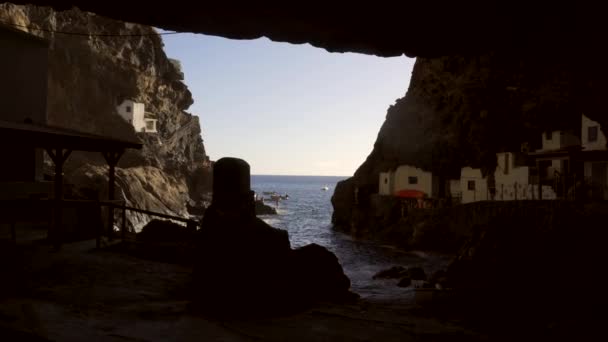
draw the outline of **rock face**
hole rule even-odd
[[[183,216],[188,215],[188,209],[204,206],[205,199],[210,190],[211,166],[202,141],[199,118],[186,112],[193,101],[190,91],[183,82],[183,74],[164,53],[162,41],[151,27],[115,21],[75,9],[61,12],[41,7],[0,4],[0,20],[50,40],[49,65],[48,124],[119,138],[143,141],[143,151],[126,151],[118,166],[116,199],[125,199],[130,206]],[[99,190],[101,199],[107,198],[107,170],[104,159],[99,154],[73,153],[66,164],[65,171],[68,181],[80,186]],[[134,133],[133,127],[118,115],[116,108],[125,98],[144,103],[146,111],[156,115],[158,133]],[[151,218],[141,215],[128,214],[133,227],[140,228]],[[87,36],[87,33],[98,34],[127,35],[119,37]],[[54,33],[48,31],[77,33],[82,35]]]
[[[185,1],[175,1],[169,5],[165,3],[149,3],[145,6],[127,3],[67,0],[13,0],[18,3],[45,5],[51,5],[62,10],[77,6],[84,10],[130,22],[136,22],[166,29],[215,35],[236,39],[254,39],[265,36],[275,41],[282,41],[297,44],[307,43],[336,52],[360,52],[385,56],[437,56],[484,51],[495,47],[516,48],[542,44],[554,48],[558,54],[567,51],[583,51],[589,57],[603,50],[597,42],[604,38],[605,30],[602,4],[587,3],[583,4],[571,3],[566,6],[526,3],[503,6],[476,1],[435,3],[411,0],[388,4],[375,4],[363,7],[311,3],[294,10],[289,6],[275,6],[268,8],[252,4],[237,5],[220,3],[210,6],[204,3]]]
[[[519,151],[521,143],[528,142],[532,148],[538,148],[542,131],[569,128],[579,131],[582,112],[606,128],[606,118],[600,109],[601,87],[608,71],[604,65],[599,63],[598,56],[587,57],[566,53],[556,55],[543,44],[526,47],[525,52],[499,49],[481,54],[455,55],[436,58],[418,58],[413,69],[411,81],[407,94],[390,107],[371,153],[355,173],[353,178],[342,182],[337,186],[332,201],[334,208],[333,224],[349,230],[373,214],[368,200],[370,194],[377,193],[379,173],[403,164],[413,165],[431,171],[442,180],[457,179],[463,166],[479,167],[486,172],[493,172],[496,165],[495,153],[503,151]],[[358,192],[358,204],[354,205],[356,188]]]

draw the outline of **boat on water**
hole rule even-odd
[[[324,191],[330,190],[329,189],[329,187],[327,186],[325,186],[320,189]]]
[[[287,194],[283,195],[277,194],[272,194],[271,196],[270,194],[270,199],[276,201],[281,200],[285,200],[289,198],[289,195]]]

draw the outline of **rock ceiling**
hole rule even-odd
[[[385,56],[396,56],[400,55],[433,57],[442,55],[475,53],[498,47],[517,50],[540,46],[556,53],[587,50],[591,53],[604,47],[597,43],[604,42],[606,21],[602,17],[602,11],[591,6],[577,7],[554,4],[547,6],[525,4],[521,5],[511,1],[506,5],[497,5],[475,1],[469,2],[403,1],[396,5],[383,5],[378,2],[351,2],[341,5],[333,3],[296,5],[290,1],[279,5],[262,6],[256,2],[241,4],[187,0],[130,2],[112,0],[100,1],[74,0],[14,0],[13,3],[52,6],[58,10],[74,7],[116,19],[149,25],[169,30],[200,33],[236,39],[253,39],[265,36],[275,41],[295,43],[307,43],[334,52],[357,52]]]

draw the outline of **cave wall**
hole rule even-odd
[[[199,117],[186,112],[194,100],[183,79],[183,75],[165,54],[161,38],[152,27],[113,20],[75,9],[58,12],[48,7],[22,6],[3,3],[0,7],[0,21],[49,40],[47,113],[48,124],[112,137],[143,142],[143,150],[127,150],[118,165],[116,198],[124,198],[131,206],[177,215],[188,216],[188,206],[204,205],[210,190],[210,163],[201,136]],[[102,199],[107,198],[107,169],[105,161],[99,153],[73,152],[65,166],[66,180],[77,187],[97,189]],[[135,133],[132,126],[118,115],[116,108],[126,98],[145,104],[145,110],[156,115],[158,120],[157,133]],[[141,225],[150,218],[134,213],[129,221]],[[59,32],[79,32],[85,35],[63,34]],[[99,36],[107,33],[119,34],[124,36]],[[165,196],[158,195],[163,188],[167,191]],[[88,32],[97,34],[89,37]]]

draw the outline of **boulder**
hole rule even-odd
[[[137,234],[137,240],[144,242],[183,242],[190,241],[195,237],[195,232],[183,226],[173,222],[165,220],[158,220],[156,219],[151,221],[143,228],[141,232]]]
[[[299,293],[302,297],[311,301],[316,300],[336,300],[340,301],[345,300],[351,297],[349,293],[350,283],[350,279],[345,275],[341,266],[336,256],[324,247],[316,244],[312,244],[293,250],[292,255],[291,266],[294,272],[292,280],[293,282],[294,292]]]

